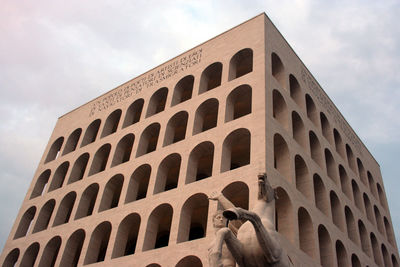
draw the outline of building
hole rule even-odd
[[[194,48],[60,117],[51,136],[0,258],[1,266],[75,266],[79,265],[152,267],[159,266],[208,266],[207,249],[214,237],[212,219],[218,204],[207,199],[215,191],[220,191],[239,207],[251,208],[257,197],[257,173],[266,172],[279,197],[276,206],[276,227],[281,236],[281,243],[297,266],[399,266],[399,257],[379,165],[301,61],[265,14],[260,15]]]

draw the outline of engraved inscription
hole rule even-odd
[[[158,68],[151,72],[120,86],[111,92],[97,100],[93,101],[89,114],[89,117],[93,116],[96,112],[100,112],[106,110],[110,107],[128,98],[141,92],[142,90],[159,84],[171,77],[200,63],[202,55],[202,50],[201,48],[194,51]]]
[[[305,69],[302,69],[301,76],[302,80],[308,87],[315,97],[319,102],[326,110],[329,115],[333,118],[335,124],[338,125],[341,130],[346,136],[358,151],[361,155],[362,153],[361,146],[360,142],[353,132],[349,127],[340,114],[329,99],[325,95],[320,87],[308,73]]]

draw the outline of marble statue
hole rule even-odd
[[[236,266],[224,263],[225,258],[232,256],[239,267],[289,267],[293,265],[285,250],[283,250],[279,242],[279,236],[275,229],[275,191],[267,180],[266,174],[262,174],[258,176],[258,187],[259,185],[258,198],[253,209],[249,211],[235,206],[221,193],[218,194],[214,193],[208,198],[211,200],[217,200],[224,209],[223,216],[231,222],[226,226],[216,229],[216,237],[209,250],[209,261],[210,267],[217,267]]]

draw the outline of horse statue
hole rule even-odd
[[[294,265],[279,243],[279,235],[275,229],[275,202],[276,196],[275,191],[270,184],[265,173],[258,175],[258,198],[252,210],[250,211],[234,206],[222,193],[213,193],[208,199],[218,201],[224,209],[223,216],[231,222],[224,227],[215,227],[214,221],[214,228],[216,229],[215,238],[209,249],[209,263],[210,267],[235,267],[232,263],[233,258],[239,267],[289,267]],[[242,225],[241,221],[245,221]]]

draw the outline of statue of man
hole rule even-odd
[[[237,232],[237,237],[230,228],[226,227],[217,230],[215,243],[211,246],[209,255],[215,258],[222,258],[224,255],[223,246],[224,242],[239,267],[289,267],[293,265],[287,254],[280,245],[278,234],[275,229],[275,191],[269,183],[267,179],[266,174],[258,175],[258,185],[259,187],[258,198],[251,212],[235,206],[221,194],[209,198],[212,200],[218,200],[225,210],[223,213],[224,217],[230,220],[248,220],[241,225]],[[219,267],[224,265],[218,265],[218,260],[210,261],[210,267]]]
[[[214,242],[210,245],[209,250],[209,266],[228,267],[235,267],[236,265],[235,260],[230,252],[224,243],[218,243],[221,247],[216,250],[215,248],[216,244],[214,239]],[[216,236],[219,230],[224,228],[229,227],[227,219],[223,215],[223,211],[218,209],[216,213],[214,214],[213,219],[213,225]]]

